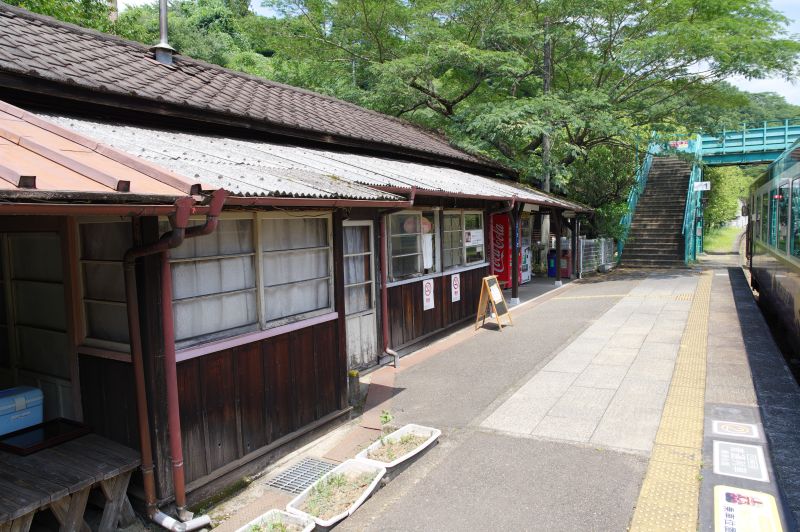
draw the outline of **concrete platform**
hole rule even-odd
[[[373,373],[372,407],[349,433],[324,443],[325,452],[308,449],[309,455],[343,457],[373,431],[381,409],[392,412],[396,426],[411,422],[442,428],[441,442],[383,488],[337,528],[344,530],[627,530],[714,530],[714,488],[721,485],[753,490],[775,497],[784,530],[795,530],[794,516],[800,509],[800,460],[797,456],[800,445],[800,395],[734,261],[729,268],[719,257],[705,270],[621,272],[572,283],[512,310],[515,324],[502,330],[466,328],[401,359],[400,368],[385,367]],[[762,438],[751,442],[763,447],[769,483],[715,474],[714,459],[714,421],[748,422],[758,427]]]

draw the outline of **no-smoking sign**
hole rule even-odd
[[[460,301],[460,274],[456,273],[451,276],[451,301],[454,302]]]
[[[427,279],[422,282],[423,292],[423,309],[428,310],[433,309],[435,305],[434,290],[434,279]]]

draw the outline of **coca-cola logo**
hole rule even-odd
[[[493,227],[493,243],[492,266],[495,273],[503,273],[505,264],[504,255],[505,248],[504,244],[505,240],[505,226],[501,223],[495,223]]]

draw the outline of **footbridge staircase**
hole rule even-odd
[[[778,122],[765,122],[758,127],[744,127],[736,130],[723,130],[719,135],[697,135],[689,138],[666,140],[654,137],[647,150],[636,175],[636,182],[628,197],[628,212],[621,221],[622,234],[618,242],[618,255],[622,265],[636,267],[672,267],[685,265],[694,260],[702,245],[702,192],[694,185],[702,180],[703,167],[729,165],[766,164],[773,161],[784,151],[800,138],[800,120],[785,120]]]

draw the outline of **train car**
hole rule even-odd
[[[766,172],[751,186],[748,203],[747,245],[752,287],[758,291],[760,306],[776,332],[776,336],[784,349],[789,349],[789,358],[800,359],[800,140],[769,166]]]

